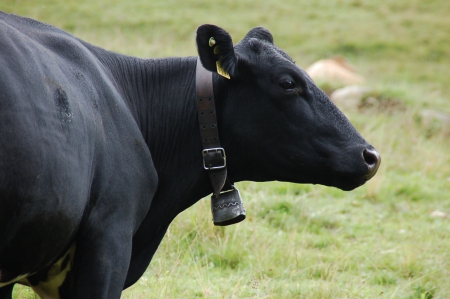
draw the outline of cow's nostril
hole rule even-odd
[[[364,161],[365,161],[368,167],[368,172],[366,176],[365,176],[367,180],[373,177],[377,171],[379,166],[381,162],[381,158],[378,152],[374,149],[364,149],[363,154]]]
[[[377,164],[379,159],[379,155],[378,152],[366,149],[363,152],[363,156],[365,161],[369,166]]]

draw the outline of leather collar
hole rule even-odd
[[[200,59],[197,59],[196,76],[196,88],[199,126],[203,149],[202,153],[203,159],[203,167],[208,172],[213,189],[213,194],[218,197],[226,182],[227,178],[226,157],[225,150],[221,147],[219,137],[217,119],[214,96],[213,83],[212,79],[213,74],[202,66]]]

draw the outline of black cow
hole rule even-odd
[[[63,31],[30,19],[0,12],[0,299],[10,298],[14,283],[29,284],[42,298],[119,298],[122,290],[135,283],[145,271],[169,225],[176,215],[213,191],[208,175],[203,166],[195,84],[197,58],[140,59],[109,52],[80,40]],[[219,132],[222,146],[226,151],[229,182],[281,180],[282,181],[319,184],[350,190],[363,184],[374,175],[380,162],[379,154],[364,140],[350,123],[308,76],[287,54],[274,45],[272,36],[265,28],[254,28],[234,48],[230,36],[222,29],[212,25],[203,25],[198,29],[196,38],[199,56],[204,67],[212,72]],[[222,73],[229,74],[230,79],[217,75],[217,66]]]

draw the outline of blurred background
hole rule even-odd
[[[365,186],[350,192],[320,186],[300,185],[278,182],[260,184],[245,182],[239,184],[248,217],[242,224],[224,228],[214,227],[211,220],[209,199],[204,199],[180,215],[170,227],[147,272],[136,285],[123,293],[124,298],[450,298],[450,95],[450,0],[315,0],[254,1],[156,0],[151,1],[87,0],[68,1],[46,0],[0,0],[0,10],[33,18],[63,29],[84,40],[112,51],[140,57],[196,56],[195,29],[203,23],[214,23],[228,31],[236,44],[254,26],[263,26],[271,31],[277,45],[293,57],[297,64],[306,70],[344,112],[361,133],[381,153],[382,163],[378,174]],[[17,287],[13,298],[35,298],[28,289]]]

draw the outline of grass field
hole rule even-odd
[[[217,228],[212,225],[208,199],[202,200],[179,216],[171,226],[146,273],[137,284],[123,293],[123,298],[392,298],[425,299],[450,298],[450,218],[433,217],[429,214],[437,210],[450,214],[450,147],[449,134],[438,121],[424,126],[419,116],[422,109],[432,109],[450,113],[450,0],[352,0],[216,1],[194,0],[184,1],[162,0],[155,1],[83,0],[71,1],[1,0],[0,10],[31,17],[64,29],[92,43],[114,51],[142,57],[153,57],[197,55],[194,40],[196,27],[203,23],[213,23],[224,27],[237,43],[251,27],[262,25],[269,29],[275,37],[276,44],[288,52],[301,67],[306,67],[316,60],[339,55],[346,57],[383,98],[395,100],[399,105],[382,109],[363,109],[346,113],[364,137],[379,150],[383,161],[378,174],[367,185],[348,193],[332,188],[276,182],[260,184],[245,182],[238,184],[244,199],[248,217],[245,222],[231,227]],[[28,289],[16,287],[13,298],[35,298]]]

